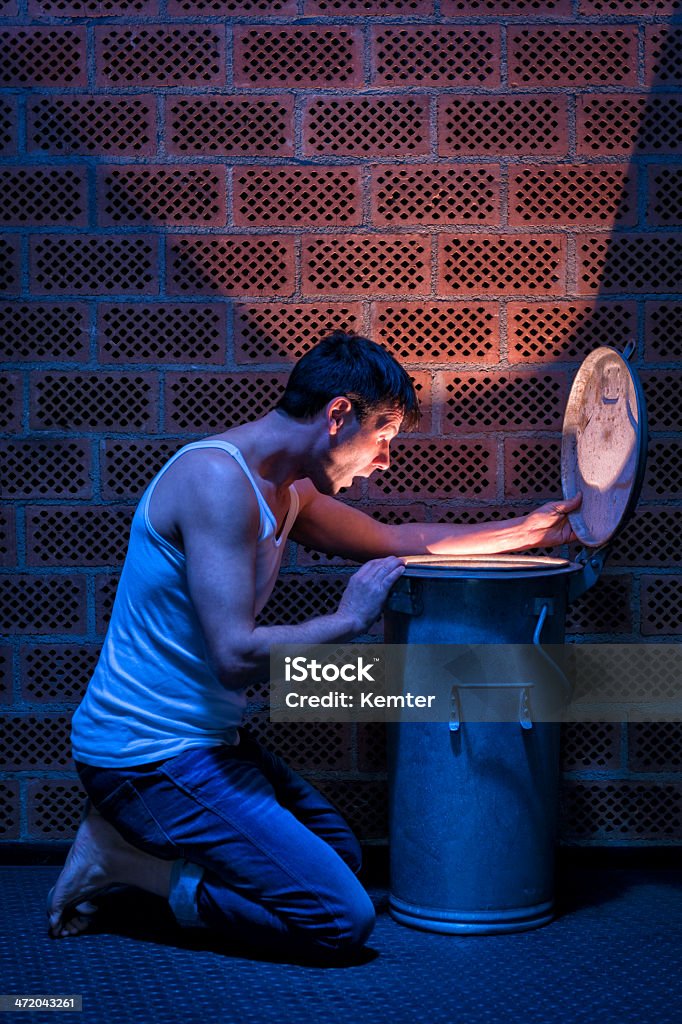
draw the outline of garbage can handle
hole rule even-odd
[[[541,642],[541,633],[547,617],[549,606],[545,603],[541,608],[533,637],[533,643],[537,651],[558,676],[564,689],[564,695],[567,703],[571,702],[573,691],[573,686],[571,682],[559,666],[543,648]]]

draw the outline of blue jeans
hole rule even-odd
[[[170,906],[181,925],[213,928],[249,947],[288,954],[351,953],[362,947],[374,925],[374,907],[357,877],[361,861],[360,846],[345,821],[321,794],[274,755],[242,731],[239,745],[192,749],[157,764],[120,768],[101,768],[77,764],[78,773],[94,806],[131,844],[161,858],[175,861],[171,875]]]

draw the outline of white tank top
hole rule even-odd
[[[254,614],[258,614],[268,599],[276,581],[287,537],[298,513],[299,501],[295,485],[290,487],[290,506],[280,536],[276,537],[276,520],[237,447],[220,440],[204,440],[187,444],[172,457],[150,483],[134,514],[129,545],[102,651],[84,698],[73,717],[71,738],[74,759],[93,766],[112,767],[142,764],[170,757],[190,748],[238,743],[237,729],[246,703],[245,690],[226,690],[209,667],[202,631],[188,590],[184,555],[156,531],[149,520],[149,503],[157,481],[179,457],[199,448],[221,448],[239,463],[254,489],[261,513],[256,553]]]

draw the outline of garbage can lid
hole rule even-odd
[[[577,538],[588,548],[600,547],[613,537],[625,524],[634,510],[641,488],[646,461],[647,439],[647,419],[643,393],[637,374],[622,355],[611,347],[600,347],[591,353],[581,364],[570,391],[563,424],[561,463],[563,496],[568,499],[581,490],[583,498],[580,508],[568,516]]]

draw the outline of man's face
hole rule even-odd
[[[354,413],[350,413],[344,420],[336,433],[330,436],[328,453],[324,468],[330,487],[326,492],[334,494],[344,487],[350,486],[355,477],[368,477],[377,470],[386,470],[390,463],[389,445],[400,429],[403,414],[393,411],[378,413],[370,413],[363,422],[359,423]]]

